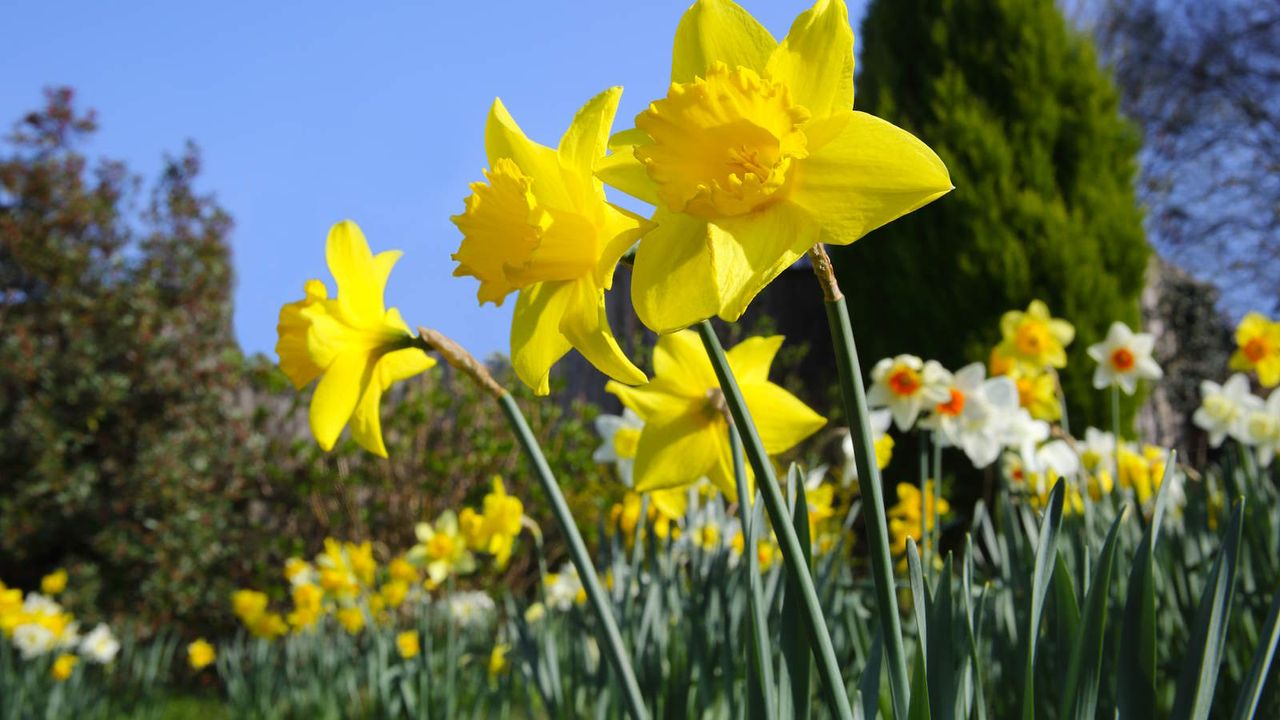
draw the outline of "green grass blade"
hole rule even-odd
[[[1026,644],[1022,701],[1022,717],[1026,720],[1033,720],[1035,715],[1034,702],[1034,678],[1035,656],[1042,614],[1057,556],[1056,545],[1062,518],[1065,482],[1060,478],[1051,492],[1044,519],[1041,526],[1036,551],[1032,585],[1031,603]]]
[[[1117,517],[1110,528],[1095,568],[1085,599],[1085,607],[1080,629],[1073,644],[1059,715],[1062,719],[1075,718],[1085,720],[1095,717],[1103,659],[1110,590],[1116,552],[1118,530],[1125,515],[1122,511]]]
[[[930,716],[930,703],[928,683],[928,653],[927,612],[928,600],[923,575],[919,550],[913,538],[907,537],[907,556],[912,599],[912,606],[916,621],[918,638],[916,655],[913,661],[910,690],[910,703],[907,717],[911,720],[928,720]]]
[[[1271,664],[1280,638],[1280,589],[1278,589],[1273,599],[1264,630],[1260,638],[1260,644],[1247,677],[1241,688],[1233,716],[1234,720],[1247,720],[1254,717],[1266,680],[1270,673]]]
[[[810,683],[812,660],[802,614],[804,610],[800,605],[800,589],[788,575],[781,616],[782,651],[790,686],[792,717],[801,720],[807,719],[810,714]],[[796,489],[795,505],[793,519],[795,529],[806,563],[812,566],[812,555],[806,495],[804,489],[803,478],[796,465],[792,464],[789,474],[789,484]],[[839,688],[837,692],[844,692],[844,688]]]
[[[878,627],[869,651],[868,658],[859,681],[859,688],[863,717],[869,720],[876,718],[878,713],[883,653],[883,628]]]
[[[1135,554],[1128,582],[1128,590],[1120,634],[1117,673],[1117,708],[1121,717],[1139,720],[1153,717],[1156,703],[1155,682],[1155,609],[1154,552],[1164,512],[1168,476],[1171,468],[1176,465],[1176,452],[1170,455],[1156,497],[1153,515]]]
[[[1173,720],[1202,720],[1209,716],[1227,633],[1243,524],[1244,499],[1237,502],[1221,548],[1205,584],[1186,651],[1182,672],[1179,678],[1172,716]]]
[[[1063,637],[1068,638],[1076,638],[1081,620],[1078,602],[1075,592],[1074,583],[1063,555],[1058,552],[1055,563],[1053,581],[1057,618],[1061,625]]]

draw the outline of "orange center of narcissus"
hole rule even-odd
[[[937,413],[953,417],[961,414],[965,406],[966,397],[963,392],[955,388],[950,388],[950,399],[943,403],[938,404],[936,408]]]
[[[1249,340],[1241,349],[1245,357],[1252,363],[1256,363],[1262,360],[1268,354],[1268,347],[1266,341],[1260,337],[1254,337]]]
[[[922,382],[919,373],[908,367],[902,366],[893,370],[887,379],[887,383],[892,392],[900,396],[912,396],[920,389]]]
[[[1120,372],[1126,372],[1132,369],[1135,363],[1135,357],[1129,349],[1121,347],[1113,351],[1110,358],[1113,368]]]

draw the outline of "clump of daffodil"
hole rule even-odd
[[[604,292],[611,287],[614,270],[621,257],[650,226],[641,218],[606,202],[602,184],[593,176],[594,163],[604,155],[621,88],[612,88],[591,99],[579,112],[555,149],[533,142],[524,134],[499,99],[494,102],[486,127],[487,182],[473,182],[464,212],[451,218],[465,237],[453,257],[458,263],[454,276],[475,276],[480,282],[479,301],[501,304],[508,294],[518,290],[511,331],[511,360],[517,376],[540,395],[549,393],[549,369],[573,347],[605,374],[627,384],[644,383],[645,375],[625,356],[614,338],[605,313]]]
[[[474,557],[468,548],[466,539],[462,534],[457,516],[452,510],[445,510],[434,523],[419,523],[414,527],[418,543],[409,551],[407,558],[410,562],[426,569],[428,585],[437,587],[452,575],[471,573],[476,566]]]
[[[655,490],[647,494],[650,500],[646,520],[652,524],[654,534],[661,539],[667,539],[676,529],[673,525],[684,517],[688,504],[688,492],[683,486]],[[629,545],[634,542],[643,504],[642,495],[633,491],[627,491],[621,503],[615,503],[610,510],[610,519],[620,529],[624,542]]]
[[[309,416],[311,430],[320,446],[327,451],[332,449],[343,429],[350,421],[353,439],[365,449],[386,458],[378,407],[383,393],[392,383],[417,375],[435,365],[435,360],[413,344],[413,335],[397,309],[384,307],[384,290],[390,271],[402,253],[393,250],[373,255],[360,228],[350,220],[339,222],[330,230],[326,246],[326,260],[337,285],[337,296],[330,299],[323,281],[311,279],[305,284],[305,299],[285,305],[280,311],[276,349],[281,369],[299,391],[319,377],[311,402]]]
[[[684,331],[660,337],[654,352],[654,381],[635,389],[612,381],[605,387],[646,422],[637,445],[634,472],[636,490],[641,492],[687,485],[704,475],[728,497],[736,497],[736,492],[725,402],[711,364],[694,331]],[[780,386],[768,381],[768,371],[783,340],[781,336],[749,338],[727,352],[727,359],[759,431],[766,452],[772,455],[787,451],[820,429],[827,421]]]
[[[216,650],[213,645],[203,638],[198,638],[187,646],[187,658],[189,667],[194,670],[199,671],[211,664],[216,660],[217,655]]]
[[[949,514],[950,506],[946,500],[935,495],[934,481],[930,480],[925,483],[924,505],[922,509],[921,491],[914,485],[903,483],[897,484],[897,502],[886,511],[889,521],[890,547],[894,556],[899,558],[898,566],[899,572],[906,569],[907,538],[913,539],[922,547],[931,547],[931,534],[942,516]],[[934,553],[934,565],[941,565],[941,559]]]
[[[999,357],[1030,371],[1038,371],[1047,367],[1062,368],[1066,366],[1067,360],[1065,349],[1074,339],[1075,329],[1069,322],[1051,316],[1047,305],[1039,300],[1033,300],[1025,311],[1012,310],[1003,314],[1000,323],[1002,339],[996,350]],[[992,374],[1006,374],[997,372],[993,366]]]
[[[676,31],[670,91],[636,118],[636,129],[618,134],[614,151],[597,170],[606,183],[655,206],[655,228],[641,242],[635,260],[632,294],[637,314],[648,327],[665,334],[714,315],[735,321],[761,289],[818,242],[846,246],[874,229],[947,193],[952,187],[946,168],[933,151],[907,132],[873,116],[853,111],[854,39],[843,1],[821,0],[798,17],[781,43],[744,10],[729,0],[698,0],[684,15]]]
[[[395,641],[398,653],[402,659],[411,659],[417,656],[420,652],[420,642],[419,633],[414,630],[406,630],[397,634]]]
[[[498,569],[505,568],[511,556],[515,539],[521,531],[523,515],[523,505],[519,499],[506,493],[505,487],[500,477],[494,476],[492,491],[484,496],[482,512],[478,513],[473,508],[464,508],[458,516],[459,527],[470,549],[487,553],[492,556]]]
[[[1280,383],[1280,324],[1257,312],[1251,312],[1244,317],[1238,326],[1235,334],[1237,349],[1230,359],[1230,369],[1256,372],[1260,383],[1267,388],[1273,387]]]

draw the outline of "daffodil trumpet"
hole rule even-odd
[[[851,720],[853,716],[838,663],[805,555],[780,490],[773,466],[720,342],[710,322],[705,319],[697,323],[697,329],[723,393],[724,401],[738,431],[742,436],[748,458],[773,528],[779,539],[788,577],[798,586],[805,627],[812,641],[815,660],[835,716],[844,720]]]

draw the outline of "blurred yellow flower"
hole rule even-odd
[[[63,653],[56,658],[51,667],[50,672],[51,676],[58,682],[62,682],[68,679],[72,674],[74,669],[79,662],[79,658],[73,654]]]
[[[479,514],[469,508],[464,509],[459,518],[460,527],[470,549],[487,553],[493,556],[497,569],[504,569],[509,561],[513,548],[515,539],[521,531],[523,515],[523,504],[518,498],[508,495],[500,477],[495,476],[492,481],[492,491],[483,498],[483,512]]]
[[[672,524],[684,517],[688,502],[688,493],[686,487],[678,487],[651,491],[645,494],[650,498],[647,520],[653,524],[654,535],[665,540],[670,534]],[[628,546],[633,543],[642,505],[642,494],[629,490],[624,496],[622,503],[614,505],[611,509],[610,519],[618,525]]]
[[[729,497],[736,497],[725,402],[711,364],[694,331],[684,331],[659,337],[654,353],[654,380],[641,388],[631,388],[612,381],[605,387],[645,421],[638,445],[634,469],[635,489],[640,492],[687,485],[704,476]],[[780,335],[767,338],[749,338],[727,352],[727,359],[759,431],[765,450],[772,455],[785,452],[821,428],[827,421],[780,386],[767,380],[770,367],[783,339]]]
[[[331,451],[346,423],[351,422],[352,436],[360,446],[381,457],[387,456],[381,430],[379,408],[381,395],[393,383],[421,373],[434,365],[435,360],[413,344],[413,335],[396,308],[385,309],[383,296],[389,273],[402,253],[394,250],[373,255],[360,228],[352,221],[335,223],[328,236],[325,256],[338,287],[338,296],[329,300],[324,284],[318,280],[307,281],[305,299],[284,306],[279,314],[277,351],[281,369],[299,391],[319,377],[310,405],[310,428],[321,448]]]
[[[387,607],[392,608],[398,608],[404,601],[408,594],[410,587],[405,581],[393,580],[386,583],[380,588],[379,595]]]
[[[341,608],[335,613],[335,617],[341,626],[350,634],[358,634],[365,626],[366,622],[365,613],[361,608],[352,606]]]
[[[475,567],[474,557],[468,549],[466,540],[461,533],[457,516],[451,511],[447,510],[440,515],[434,525],[430,523],[420,523],[415,526],[415,532],[418,542],[410,551],[408,555],[409,561],[426,568],[429,582],[436,587],[452,574],[464,574],[473,571]]]
[[[498,643],[492,648],[487,665],[488,675],[491,680],[495,679],[508,668],[507,654],[510,652],[510,645],[503,643]]]
[[[411,659],[417,656],[420,652],[420,639],[417,630],[406,630],[397,634],[395,641],[398,652],[401,658],[406,659]]]
[[[294,587],[291,594],[294,608],[286,617],[288,624],[296,630],[308,628],[315,624],[323,614],[323,605],[324,591],[318,586],[311,584],[302,584]]]
[[[1280,324],[1257,312],[1250,312],[1242,320],[1236,330],[1235,336],[1237,349],[1230,359],[1230,368],[1234,370],[1247,371],[1255,371],[1261,384],[1268,389],[1280,383]]]
[[[1051,316],[1046,304],[1039,300],[1033,300],[1026,311],[1011,310],[1003,314],[1000,323],[1002,340],[996,349],[1001,357],[1012,361],[1027,370],[1038,371],[1046,367],[1063,368],[1067,362],[1065,347],[1074,340],[1075,328],[1068,322]]]
[[[392,579],[411,584],[416,583],[419,579],[419,573],[417,568],[411,563],[402,557],[397,557],[390,562],[388,566],[388,573]]]
[[[612,286],[613,272],[620,258],[642,235],[649,224],[638,216],[606,202],[602,184],[593,177],[594,162],[603,155],[622,88],[612,88],[590,99],[577,113],[556,150],[536,143],[525,135],[500,101],[495,99],[486,127],[486,151],[491,168],[484,173],[488,183],[473,182],[464,213],[451,218],[465,237],[453,257],[458,263],[454,276],[475,276],[480,282],[479,301],[501,304],[509,293],[519,290],[512,322],[511,361],[518,377],[539,395],[549,394],[549,369],[573,347],[605,374],[626,384],[644,383],[645,375],[625,356],[612,334],[605,311],[604,292]]]
[[[715,315],[734,322],[759,291],[816,243],[847,245],[880,226],[938,198],[953,188],[946,168],[933,151],[905,130],[853,109],[854,38],[843,1],[821,0],[795,20],[787,37],[780,44],[744,10],[729,0],[699,0],[685,13],[676,31],[669,93],[636,118],[636,129],[620,133],[598,173],[605,182],[655,206],[657,227],[642,240],[635,261],[632,296],[638,316],[648,327],[665,334]]]
[[[265,612],[268,602],[268,598],[264,593],[248,589],[242,589],[234,592],[232,598],[233,612],[239,619],[247,625],[251,623]]]
[[[203,638],[199,638],[187,646],[188,665],[191,668],[198,671],[211,664],[216,660],[216,651],[213,645],[212,645]]]
[[[1049,370],[1018,369],[1012,374],[1018,391],[1019,403],[1033,418],[1050,422],[1060,420],[1062,410],[1057,391],[1057,382],[1055,374]]]
[[[42,593],[46,595],[56,595],[64,591],[66,587],[68,579],[68,573],[63,569],[59,569],[43,577],[40,585]]]

